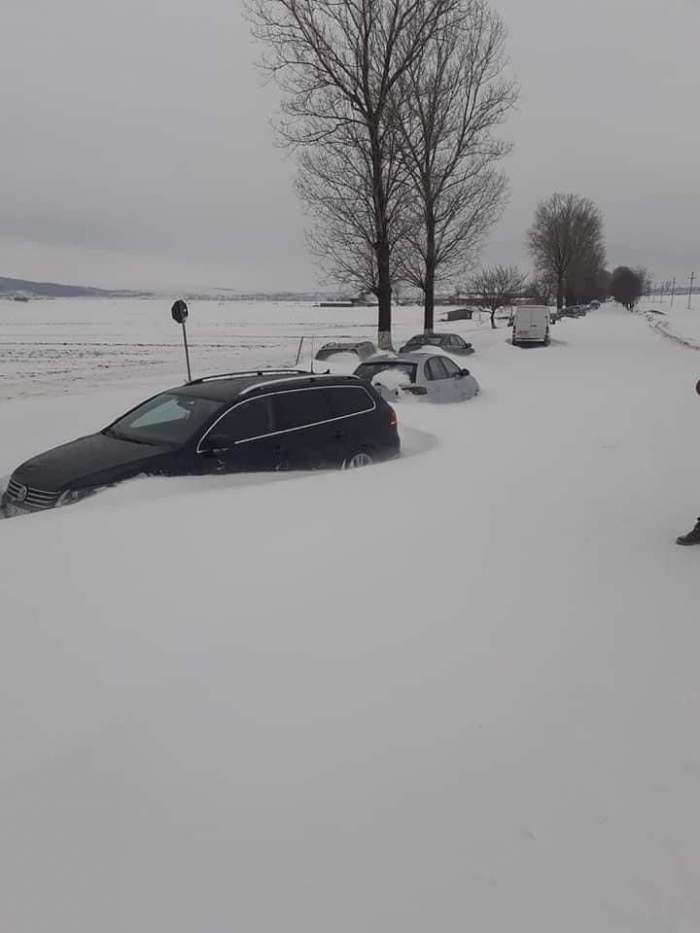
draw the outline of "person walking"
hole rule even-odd
[[[700,545],[700,516],[697,522],[693,529],[686,534],[678,537],[675,542],[680,546]],[[700,379],[696,385],[696,391],[700,396]]]

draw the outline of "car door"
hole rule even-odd
[[[435,402],[451,401],[455,396],[455,392],[447,385],[448,377],[447,369],[444,365],[444,359],[439,356],[431,356],[424,362],[424,371],[425,381],[428,397]]]
[[[291,469],[313,469],[327,465],[329,461],[329,449],[332,445],[331,413],[323,387],[308,388],[279,391],[274,394],[272,401],[272,414],[275,433],[280,445],[285,451],[285,467]]]
[[[471,380],[462,375],[462,370],[454,361],[447,359],[443,359],[442,362],[448,373],[448,378],[445,385],[449,387],[449,392],[446,387],[446,395],[449,394],[451,400],[464,400],[472,397],[473,391]]]
[[[371,414],[376,410],[376,402],[363,386],[344,385],[329,387],[324,390],[331,412],[333,420],[327,426],[328,444],[326,448],[330,465],[340,465],[350,456],[360,451],[373,448],[373,435]]]
[[[240,401],[212,425],[200,441],[197,449],[206,472],[263,471],[280,469],[284,466],[286,451],[273,430],[271,400],[269,395]]]

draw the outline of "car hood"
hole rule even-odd
[[[45,452],[23,463],[13,474],[16,481],[28,486],[49,491],[60,491],[66,489],[112,482],[137,474],[143,469],[155,466],[157,461],[166,453],[168,449],[113,438],[98,432],[78,439]]]

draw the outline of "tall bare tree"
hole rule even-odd
[[[337,140],[349,126],[367,154],[372,215],[372,246],[376,268],[376,292],[378,299],[378,342],[381,347],[391,347],[391,256],[392,242],[390,201],[388,191],[388,157],[393,90],[461,0],[246,0],[254,34],[268,46],[265,62],[283,90],[283,118],[279,127],[281,137],[290,145],[322,149],[327,140]]]
[[[437,279],[448,280],[470,268],[486,233],[501,214],[506,195],[506,177],[494,167],[510,150],[510,145],[494,136],[494,129],[500,125],[518,97],[515,84],[504,76],[506,27],[485,0],[463,0],[425,44],[421,54],[405,69],[394,90],[396,124],[399,141],[415,194],[415,213],[401,259],[405,278],[424,293],[424,330],[429,333],[433,329],[435,288]]]
[[[552,277],[557,283],[557,305],[560,309],[564,304],[567,276],[573,273],[575,266],[596,263],[602,268],[605,256],[602,214],[590,199],[573,194],[557,193],[537,205],[534,221],[527,235],[527,245],[538,273]]]
[[[364,136],[358,134],[356,125],[348,125],[341,128],[321,145],[307,148],[300,154],[296,185],[297,191],[313,219],[312,225],[307,232],[307,243],[328,280],[348,286],[362,294],[371,293],[378,297],[379,280],[375,238],[375,220],[370,153]],[[397,147],[388,136],[385,166],[387,230],[389,239],[391,281],[394,292],[397,278],[397,245],[406,235],[406,173]]]
[[[521,293],[525,286],[527,278],[517,267],[500,265],[485,268],[472,279],[470,288],[473,295],[479,298],[480,302],[489,309],[492,329],[496,329],[495,316],[499,308],[510,306]]]

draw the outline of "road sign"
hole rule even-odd
[[[186,321],[188,317],[188,307],[184,300],[177,300],[172,306],[171,311],[172,317],[175,322],[181,324],[182,328],[188,378],[188,381],[191,381],[191,372],[186,327]]]
[[[184,324],[188,316],[188,308],[186,303],[182,300],[178,300],[172,305],[171,313],[174,321],[180,324]]]

